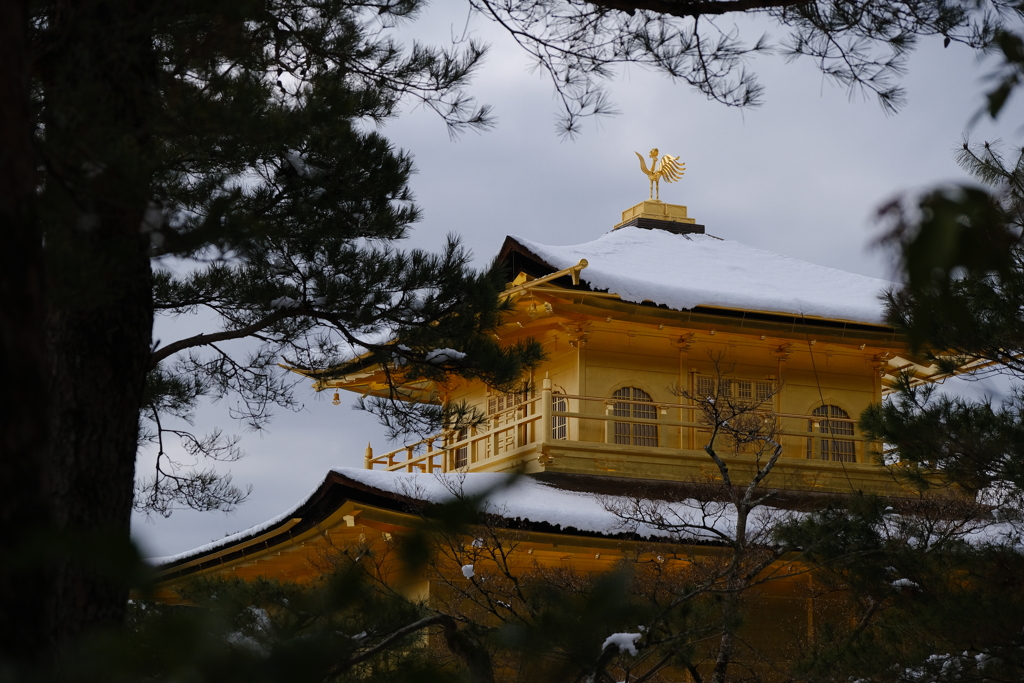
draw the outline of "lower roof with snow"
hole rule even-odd
[[[408,514],[430,516],[430,505],[449,503],[463,496],[477,499],[480,510],[492,515],[491,522],[498,527],[574,536],[670,543],[675,546],[729,545],[736,529],[736,509],[730,502],[730,490],[720,484],[630,479],[602,475],[552,474],[517,476],[498,473],[413,474],[339,467],[329,472],[323,483],[299,504],[263,524],[178,555],[150,559],[159,579],[172,580],[240,559],[255,551],[283,547],[309,530],[322,531],[321,525],[347,502]],[[751,512],[746,532],[749,538],[762,534],[767,541],[772,528],[785,518],[841,503],[851,495],[804,491],[772,490],[772,506],[760,506]],[[997,518],[996,524],[981,525],[967,534],[967,540],[1006,543],[1023,547],[1015,525]],[[927,512],[933,500],[897,497],[887,499],[893,515],[915,515],[919,506]],[[651,519],[661,519],[663,524],[651,523]]]
[[[884,309],[880,296],[894,283],[799,260],[705,234],[677,234],[663,230],[626,227],[605,234],[590,243],[566,246],[549,246],[515,236],[509,236],[500,254],[524,252],[554,271],[570,268],[585,258],[589,264],[579,275],[590,289],[617,294],[624,301],[662,305],[674,310],[691,310],[698,307],[708,307],[776,313],[870,324],[884,324]]]
[[[330,472],[322,484],[298,504],[262,524],[177,555],[149,559],[162,575],[183,564],[192,565],[205,555],[222,554],[224,550],[256,538],[272,540],[275,530],[282,530],[282,540],[324,521],[345,502],[351,500],[401,512],[414,512],[430,505],[449,503],[461,496],[479,498],[479,509],[506,521],[506,526],[594,536],[621,536],[655,538],[665,535],[655,529],[626,523],[612,511],[615,505],[625,505],[629,499],[624,493],[631,489],[637,496],[650,494],[650,490],[635,480],[607,481],[614,478],[578,476],[563,480],[556,475],[548,481],[532,476],[517,476],[500,473],[481,473],[419,474],[337,467]],[[677,483],[649,482],[650,486],[678,488]],[[723,507],[721,523],[727,528],[729,523]],[[693,541],[721,539],[695,535]],[[686,499],[677,493],[670,496],[663,493],[662,497]]]
[[[431,505],[449,503],[461,496],[478,498],[481,511],[491,514],[499,527],[559,534],[714,546],[727,542],[735,528],[735,508],[726,501],[727,493],[720,485],[633,479],[604,476],[552,474],[521,476],[498,473],[417,474],[337,467],[300,503],[262,524],[183,553],[148,560],[166,580],[186,575],[207,567],[245,557],[246,549],[267,548],[287,543],[309,529],[317,528],[347,501],[413,515],[422,514]],[[835,496],[810,492],[779,492],[774,499],[775,508],[761,508],[758,515],[812,509]],[[669,530],[627,518],[623,513],[641,501],[664,505],[663,511],[681,525]]]

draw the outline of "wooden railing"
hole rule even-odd
[[[543,396],[525,400],[516,406],[493,414],[485,425],[468,428],[469,435],[461,439],[457,438],[460,430],[450,429],[438,434],[380,455],[374,455],[371,446],[367,447],[364,462],[365,469],[379,468],[389,471],[423,472],[428,473],[436,471],[448,472],[468,467],[478,462],[504,457],[509,453],[539,442],[540,432],[539,424],[545,420]]]
[[[410,472],[417,471],[430,473],[442,466],[434,460],[446,454],[444,450],[435,450],[435,444],[439,441],[443,441],[443,434],[439,434],[399,448],[379,456],[374,456],[372,446],[367,446],[364,458],[364,468],[373,469],[379,465],[386,471],[399,471],[404,470]]]
[[[697,450],[703,448],[710,433],[708,425],[698,420],[701,406],[676,403],[656,403],[624,399],[552,393],[550,380],[545,379],[539,396],[492,415],[487,423],[467,429],[468,434],[460,439],[458,430],[449,430],[380,455],[374,455],[371,447],[367,447],[364,464],[367,469],[429,473],[464,470],[510,458],[518,458],[543,445],[564,442],[616,444],[662,451]],[[816,443],[847,444],[837,450],[852,450],[853,462],[864,462],[869,441],[858,435],[828,434],[820,431],[819,426],[824,420],[833,425],[856,423],[853,419],[765,411],[761,413],[766,419],[775,419],[774,433],[790,457],[818,457]],[[656,427],[656,445],[634,444],[633,427],[619,428],[620,434],[616,435],[616,425],[650,425]],[[615,414],[616,406],[633,404],[657,410],[657,420]],[[554,400],[565,403],[566,410],[554,410]],[[837,446],[830,446],[829,453],[836,452]]]

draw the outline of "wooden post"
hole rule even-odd
[[[696,395],[697,387],[697,368],[691,368],[689,374],[689,391],[692,397]],[[696,427],[692,426],[688,430],[688,449],[693,450],[698,449],[697,440],[697,432]],[[687,412],[689,416],[687,421],[694,423],[698,423],[698,411],[691,407]],[[690,405],[695,405],[694,401],[690,400]]]
[[[605,443],[614,443],[614,422],[610,420],[604,420],[605,436]],[[614,404],[608,403],[606,406],[606,416],[610,417],[614,415]]]
[[[447,473],[451,470],[450,463],[450,454],[448,450],[444,447],[443,441],[440,453],[441,463],[441,468],[443,473]],[[433,438],[430,443],[432,449],[433,445]]]
[[[365,450],[364,459],[364,468],[370,470],[368,469],[373,469],[373,449],[369,441]]]
[[[819,460],[822,454],[816,452],[815,445],[815,435],[820,429],[820,421],[812,419],[810,422],[810,435],[807,440],[807,454],[805,458]]]
[[[535,434],[535,440],[539,446],[545,444],[551,439],[552,423],[551,415],[552,409],[552,382],[547,372],[542,382],[542,387],[540,405],[539,434]]]
[[[530,424],[524,420],[530,415],[531,404],[525,402],[516,408],[515,419],[517,424],[514,435],[516,448],[524,446],[536,440],[531,438],[529,432]]]
[[[413,447],[410,446],[406,448],[407,454],[406,462],[407,460],[406,470],[408,473],[412,473],[413,469],[411,462],[413,459]]]

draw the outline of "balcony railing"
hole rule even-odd
[[[672,456],[683,451],[700,451],[710,437],[709,425],[698,421],[700,406],[675,403],[656,403],[615,398],[552,393],[550,380],[544,379],[540,396],[525,400],[517,406],[493,414],[483,426],[467,429],[461,439],[458,430],[449,430],[380,455],[367,448],[364,465],[368,469],[432,473],[486,469],[502,461],[522,458],[546,446],[571,443],[575,446],[589,444],[614,444],[630,450],[641,449],[654,455]],[[819,459],[822,452],[851,462],[863,463],[871,443],[863,437],[839,432],[851,432],[855,420],[806,414],[783,413],[766,410],[761,413],[766,420],[775,420],[774,435],[784,447],[784,458]],[[657,420],[622,415],[622,405],[636,404],[657,410]],[[726,442],[717,448],[723,454],[732,451]],[[822,440],[832,445],[821,449]],[[837,430],[834,434],[828,433],[828,427]]]

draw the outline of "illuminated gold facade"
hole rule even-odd
[[[593,291],[586,286],[587,260],[557,271],[513,238],[507,238],[500,255],[514,276],[506,291],[517,307],[498,334],[508,343],[528,336],[542,342],[548,359],[527,379],[525,391],[499,395],[480,382],[452,381],[445,385],[421,385],[415,394],[425,401],[464,401],[488,416],[484,425],[460,431],[452,430],[390,452],[367,450],[365,467],[398,471],[470,471],[591,474],[662,480],[708,482],[721,477],[703,449],[708,435],[693,402],[679,397],[682,392],[696,395],[704,384],[723,373],[736,397],[770,396],[762,410],[774,416],[785,453],[764,485],[782,489],[900,494],[903,489],[877,460],[878,445],[865,441],[855,423],[868,404],[880,401],[895,373],[910,368],[926,379],[936,368],[912,359],[904,339],[886,324],[709,306],[685,310],[625,301],[615,292]],[[647,200],[623,213],[622,224],[686,234],[703,232],[683,207]],[[316,383],[316,390],[348,390],[365,395],[385,395],[386,387],[381,371],[356,365],[343,378]],[[752,477],[753,455],[730,454],[730,469]]]

